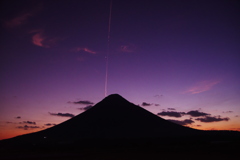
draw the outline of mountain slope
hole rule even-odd
[[[53,138],[57,138],[56,133],[65,133],[62,135],[58,134],[63,138],[70,139],[74,138],[78,139],[85,138],[132,138],[157,137],[175,135],[187,135],[197,131],[196,130],[185,127],[172,123],[161,118],[149,112],[144,109],[129,102],[120,96],[116,94],[109,96],[100,102],[90,109],[79,115],[59,125],[45,131],[46,136],[50,136]]]

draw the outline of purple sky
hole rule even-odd
[[[240,130],[240,76],[239,72],[240,64],[239,23],[240,15],[238,0],[195,1],[189,0],[184,1],[172,0],[161,1],[113,0],[110,37],[108,79],[108,94],[117,93],[134,103],[141,106],[163,118],[182,122],[189,122],[188,126],[200,129],[219,129]],[[84,107],[98,102],[104,98],[105,69],[108,44],[108,24],[110,0],[24,0],[20,1],[12,0],[2,0],[1,5],[1,37],[0,50],[1,54],[0,107],[0,139],[40,130],[67,120],[71,116],[76,115],[84,111]],[[196,111],[197,117],[187,113],[191,111]],[[198,115],[204,112],[208,115]],[[177,114],[181,117],[171,116]]]

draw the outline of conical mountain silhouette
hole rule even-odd
[[[84,144],[89,143],[94,144],[94,142],[99,140],[102,142],[112,142],[121,140],[146,139],[161,142],[165,140],[174,139],[184,139],[184,141],[190,137],[193,139],[200,135],[204,135],[206,132],[182,126],[168,121],[163,119],[140,107],[129,102],[118,94],[114,94],[105,98],[94,106],[88,110],[60,124],[48,129],[34,133],[24,135],[20,136],[10,139],[11,142],[19,144],[76,144]]]
[[[65,134],[60,134],[61,138],[67,139],[92,138],[134,138],[153,137],[157,137],[175,135],[185,135],[191,133],[195,130],[172,123],[157,116],[140,107],[133,104],[129,102],[119,95],[114,94],[107,97],[90,109],[79,115],[61,124],[50,129],[45,131],[47,136],[53,138],[57,138],[55,133],[63,133]]]

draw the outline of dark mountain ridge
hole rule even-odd
[[[49,145],[62,145],[69,144],[73,146],[80,146],[84,147],[93,145],[120,144],[128,145],[131,143],[150,143],[155,145],[160,144],[185,143],[189,142],[194,143],[209,143],[213,141],[227,141],[239,139],[240,135],[239,132],[224,132],[216,131],[214,132],[198,130],[176,124],[163,119],[140,107],[129,102],[118,94],[114,94],[107,97],[88,110],[60,124],[42,131],[37,132],[16,137],[6,140],[0,142],[9,146],[19,146],[26,145],[30,146]]]

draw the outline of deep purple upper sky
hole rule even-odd
[[[109,59],[108,70],[108,94],[117,93],[134,103],[166,119],[176,120],[182,124],[186,119],[194,121],[187,126],[202,129],[223,129],[240,130],[240,76],[239,72],[240,64],[240,55],[239,32],[240,20],[239,2],[235,0],[214,0],[210,1],[196,0],[167,0],[163,1],[153,0],[130,0],[112,0],[112,8],[109,53],[108,49],[108,27],[110,4],[110,0],[2,0],[1,5],[1,37],[0,50],[1,54],[0,127],[0,138],[9,137],[42,129],[66,120],[71,114],[76,115],[84,111],[84,107],[91,104],[87,102],[97,103],[104,98],[106,55]],[[195,111],[199,115],[186,114],[191,111]]]

